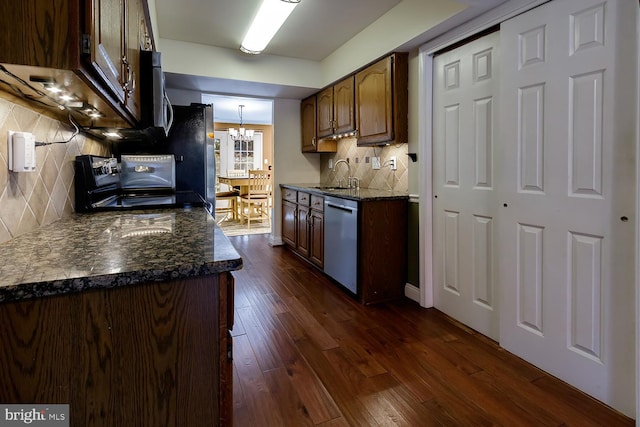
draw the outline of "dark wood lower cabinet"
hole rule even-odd
[[[407,229],[408,199],[397,199],[374,198],[358,201],[358,289],[357,298],[364,304],[372,304],[402,298],[407,279]],[[324,269],[324,250],[325,228],[324,197],[283,187],[282,214],[282,234],[283,242],[294,251],[319,268]]]
[[[70,426],[191,426],[232,425],[232,342],[228,331],[233,328],[233,277],[230,272],[214,275],[83,292],[0,304],[0,403],[27,403],[70,404]]]
[[[320,196],[284,188],[282,204],[282,238],[284,243],[300,255],[322,269],[324,264],[324,198]]]
[[[309,252],[308,256],[311,262],[322,269],[324,266],[324,213],[311,208],[309,216]]]
[[[297,222],[296,218],[297,212],[297,204],[283,199],[282,205],[282,238],[284,243],[292,247],[296,247],[297,233]]]
[[[358,292],[361,303],[370,304],[396,299],[403,297],[407,278],[407,220],[408,200],[388,200],[366,201],[359,204],[359,241]]]
[[[310,208],[302,204],[297,204],[297,232],[296,251],[301,255],[308,258],[309,256],[309,220]]]

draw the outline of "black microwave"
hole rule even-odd
[[[152,131],[166,137],[173,122],[173,112],[172,107],[166,92],[165,83],[165,79],[161,64],[161,53],[156,51],[144,51],[140,50],[140,70],[141,116],[142,128],[148,130]]]

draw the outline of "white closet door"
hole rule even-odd
[[[635,416],[634,264],[635,256],[635,117],[636,71],[635,0],[555,0],[501,25],[501,148],[496,159],[500,166],[496,189],[500,207],[497,224],[500,293],[500,344],[510,351],[628,415]]]
[[[498,338],[497,290],[495,283],[496,203],[494,197],[494,153],[496,149],[495,132],[497,121],[498,68],[499,34],[493,33],[436,57],[434,61],[434,112],[433,159],[434,277],[434,306],[463,323],[494,339]]]

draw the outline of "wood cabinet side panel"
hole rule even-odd
[[[316,151],[316,97],[315,95],[305,99],[301,103],[301,146],[302,152],[312,152]]]
[[[174,281],[87,292],[0,305],[0,335],[3,341],[12,339],[20,344],[4,347],[0,354],[0,366],[4,371],[15,373],[0,380],[0,400],[5,402],[70,403],[71,426],[102,425],[198,425],[203,419],[217,420],[220,413],[219,401],[211,397],[220,395],[219,383],[221,344],[218,327],[220,304],[218,276],[205,276]],[[38,368],[32,370],[23,362],[35,356]]]
[[[393,78],[393,109],[394,143],[408,143],[408,54],[404,53],[394,53]]]
[[[359,279],[361,301],[366,304],[379,302],[398,298],[404,295],[404,287],[406,283],[407,259],[407,200],[395,200],[393,201],[380,201],[362,202],[360,210],[360,224],[359,228],[360,238]]]
[[[7,404],[22,403],[36,403],[69,404],[72,398],[72,377],[75,364],[70,356],[75,352],[73,336],[73,320],[74,305],[60,298],[26,300],[18,303],[0,303],[0,392],[0,401]],[[77,302],[77,297],[68,300]]]

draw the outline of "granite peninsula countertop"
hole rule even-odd
[[[315,183],[298,183],[294,184],[280,184],[280,187],[312,193],[327,196],[331,196],[358,201],[373,201],[380,200],[409,199],[408,193],[388,190],[381,190],[366,188],[353,189],[347,188],[337,188]]]
[[[202,208],[180,209],[164,209],[100,212],[84,214],[75,214],[4,243],[0,244],[0,302],[6,302],[76,292],[93,289],[118,287],[153,281],[159,281],[214,274],[242,269],[242,259],[207,211]]]

